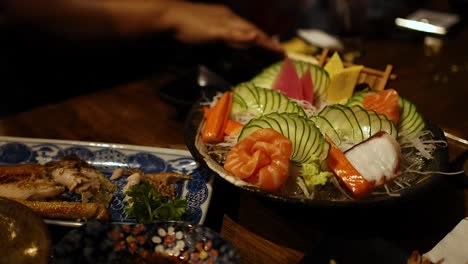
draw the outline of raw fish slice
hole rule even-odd
[[[286,181],[289,175],[289,161],[293,147],[291,141],[281,134],[270,128],[257,130],[237,143],[228,154],[224,164],[224,168],[235,176],[253,184],[258,187],[265,190],[274,191],[280,188]]]
[[[393,89],[388,89],[377,92],[369,93],[363,97],[363,108],[369,110],[373,110],[380,114],[384,114],[391,120],[392,120],[395,125],[397,125],[399,120],[399,115],[398,100],[399,96],[397,92]]]
[[[357,145],[345,152],[345,156],[351,163],[356,170],[369,182],[375,186],[381,185],[399,175],[400,171],[400,147],[396,139],[384,132],[379,132],[370,138]]]
[[[309,67],[303,74],[300,80],[302,88],[302,90],[303,100],[307,101],[313,104],[315,99],[315,95],[313,81],[311,76],[311,72]]]
[[[301,82],[297,73],[294,65],[292,61],[287,57],[286,57],[281,68],[281,69],[273,83],[272,88],[281,92],[287,96],[294,99],[302,100],[302,93]]]

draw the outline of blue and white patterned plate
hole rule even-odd
[[[177,189],[177,196],[187,199],[187,214],[185,221],[195,224],[203,224],[211,198],[212,190],[212,176],[209,171],[199,166],[188,151],[173,149],[117,144],[60,140],[11,137],[0,137],[0,164],[35,163],[43,164],[70,154],[75,154],[101,171],[106,177],[110,177],[116,168],[126,168],[139,169],[146,173],[174,172],[192,175],[192,179],[178,184]],[[117,190],[112,200],[109,208],[111,222],[135,223],[135,221],[127,217],[124,211],[124,206],[122,188],[127,183],[124,176],[112,182],[117,185]],[[71,226],[80,226],[84,223],[79,222],[47,219],[46,223]]]

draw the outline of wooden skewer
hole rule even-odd
[[[380,80],[380,81],[376,87],[375,86],[375,90],[382,91],[380,90],[384,90],[384,89],[387,84],[389,79],[393,80],[395,80],[391,78],[391,71],[393,70],[393,66],[391,65],[387,65],[385,70],[384,74]],[[396,76],[395,77],[396,79]]]
[[[322,68],[323,67],[328,59],[328,54],[329,50],[327,49],[323,49],[321,55],[320,53],[318,60],[319,58],[319,64]]]

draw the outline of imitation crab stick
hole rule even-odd
[[[225,92],[219,100],[211,110],[210,108],[209,114],[206,119],[204,130],[202,134],[202,138],[203,142],[212,142],[221,141],[223,138],[226,125],[231,107],[232,101],[233,95],[232,97],[232,92]]]
[[[224,132],[227,135],[234,135],[239,134],[243,127],[244,126],[240,123],[234,120],[230,119],[228,119],[225,127]]]
[[[211,110],[208,106],[204,106],[203,109],[205,119],[206,117],[207,119],[209,115],[211,111]]]
[[[225,128],[223,132],[227,135],[234,135],[239,134],[243,127],[243,124],[240,123],[232,119],[230,119],[228,118],[226,122]],[[205,118],[207,119],[210,114],[212,110],[208,107],[207,106],[203,107],[203,110]]]
[[[342,151],[336,146],[330,138],[326,135],[325,137],[331,146],[327,160],[328,167],[336,174],[339,179],[353,195],[356,199],[367,193],[372,189],[372,185],[357,171],[346,157]]]

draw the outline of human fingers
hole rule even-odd
[[[241,30],[243,29],[232,29],[227,32],[227,34],[225,38],[226,41],[237,42],[254,42],[256,38],[257,38],[259,33],[257,30],[253,29]]]
[[[266,35],[260,34],[257,32],[254,39],[246,39],[238,40],[240,39],[235,40],[231,39],[225,41],[228,45],[234,48],[243,49],[250,48],[248,47],[256,46],[273,51],[274,52],[281,53],[279,54],[284,53],[284,50],[278,40],[274,38],[271,38]]]
[[[284,50],[280,43],[278,39],[270,36],[265,33],[261,32],[260,31],[257,35],[255,42],[258,46],[277,52],[281,52],[280,53],[284,52]]]
[[[248,21],[240,17],[236,16],[236,19],[231,19],[229,25],[232,29],[229,36],[228,35],[228,40],[233,41],[238,41],[252,42],[251,44],[257,45],[264,48],[278,52],[283,52],[283,49],[278,40],[271,37],[264,32]],[[255,34],[255,39],[252,38]]]
[[[259,31],[248,31],[250,32],[236,30],[231,32],[226,36],[223,39],[227,44],[235,48],[247,48],[253,46],[259,46],[259,47],[274,51],[274,52],[283,53],[284,51],[281,45],[277,39],[270,37],[264,33]]]

